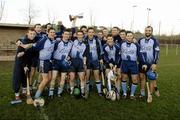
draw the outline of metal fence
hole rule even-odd
[[[161,54],[165,54],[167,56],[170,54],[175,54],[176,56],[180,55],[180,44],[160,44],[160,48]]]

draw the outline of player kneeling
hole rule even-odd
[[[109,74],[110,70],[114,70],[113,71],[116,75],[120,76],[120,67],[119,63],[120,59],[120,53],[119,55],[120,50],[119,46],[115,44],[113,38],[111,34],[110,33],[107,37],[107,42],[103,47],[104,57],[104,61],[106,68],[106,76],[108,76],[108,72]],[[120,79],[117,79],[113,82],[115,82],[115,85],[117,94],[117,98],[119,99],[120,89]]]

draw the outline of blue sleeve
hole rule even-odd
[[[98,39],[97,39],[99,43],[100,50],[100,54],[101,58],[103,58],[103,54],[104,54],[103,48],[100,40]]]
[[[137,42],[136,44],[137,48],[137,54],[139,61],[143,64],[147,63],[146,62],[145,57],[141,50],[140,46]]]
[[[68,55],[71,59],[71,54],[72,48],[74,44],[71,40],[69,42],[72,44],[70,50],[68,54]]]
[[[115,66],[116,64],[117,66],[120,61],[120,53],[119,55],[120,51],[120,47],[117,45],[115,45],[116,49],[115,58]]]
[[[107,51],[105,49],[107,45],[104,45],[103,47],[103,51],[104,55],[103,53],[104,62],[107,64],[109,64],[110,60],[109,60]]]
[[[44,47],[44,45],[47,39],[48,38],[44,37],[42,39],[38,41],[34,44],[33,43],[33,48],[35,51],[39,51],[43,49]]]
[[[34,37],[35,42],[36,42],[42,39],[44,37],[41,35],[36,35],[35,39]]]
[[[62,41],[55,41],[54,47],[54,51],[56,51],[58,47],[58,44]]]
[[[154,57],[154,64],[157,64],[159,59],[160,50],[159,41],[158,43],[157,39],[154,39],[153,53]]]
[[[144,37],[140,38],[137,42],[138,42],[139,45],[140,43],[143,38]]]
[[[140,51],[139,49],[140,53],[140,55],[139,59],[140,57],[139,61],[143,64],[147,63],[146,62],[147,57],[147,53],[145,51],[144,53],[141,47],[140,48],[140,43],[143,38],[141,38],[138,40],[138,44]]]
[[[57,50],[58,46],[58,44],[62,41],[58,41],[56,40],[54,44],[54,50],[52,54],[51,59],[52,61],[54,58],[54,52]]]
[[[85,43],[86,47],[85,50],[83,54],[83,57],[88,57],[89,53],[89,49],[87,45]]]

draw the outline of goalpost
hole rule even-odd
[[[165,54],[167,57],[169,53],[169,49],[174,49],[176,57],[177,55],[178,57],[179,51],[179,44],[162,44],[161,46],[165,47]]]

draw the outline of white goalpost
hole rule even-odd
[[[172,51],[169,49],[173,49],[175,55],[178,56],[179,54],[179,47],[180,49],[179,44],[161,44],[162,48],[163,46],[165,50],[165,56],[168,56],[169,52],[170,52]],[[170,50],[171,51],[169,51],[169,50]]]

